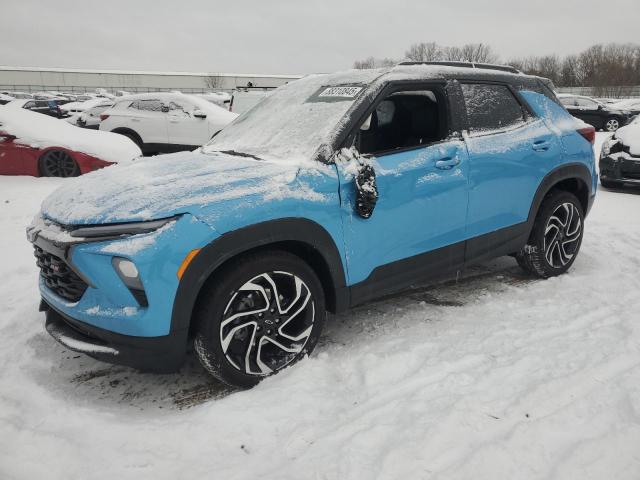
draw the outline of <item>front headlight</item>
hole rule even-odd
[[[94,239],[111,239],[123,236],[133,235],[152,232],[177,219],[179,217],[175,216],[173,217],[150,221],[121,223],[115,224],[89,226],[77,228],[70,232],[70,236],[77,238]]]

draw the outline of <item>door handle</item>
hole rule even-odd
[[[534,151],[548,151],[550,148],[550,142],[545,140],[536,140],[538,141],[534,141],[533,146],[534,147],[532,147]]]
[[[135,118],[132,118],[131,121],[134,122],[140,122],[140,120]]]
[[[452,158],[444,158],[435,162],[435,167],[442,170],[447,170],[452,169],[452,168],[460,163],[460,159],[458,157],[454,157]]]

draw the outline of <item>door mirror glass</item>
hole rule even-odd
[[[207,117],[206,113],[198,109],[197,109],[193,111],[193,115],[195,118],[199,118],[203,119]]]
[[[165,113],[169,112],[169,107],[165,105],[162,105],[161,108],[161,112]]]

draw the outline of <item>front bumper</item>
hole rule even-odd
[[[160,337],[136,337],[118,334],[74,319],[58,311],[43,300],[40,309],[45,311],[46,319],[45,328],[52,337],[67,348],[73,351],[85,354],[98,360],[114,364],[129,366],[144,371],[151,371],[159,373],[168,373],[177,371],[183,363],[186,352],[186,337],[183,332],[179,332]]]
[[[634,157],[624,154],[615,154],[601,158],[600,163],[600,179],[607,181],[613,181],[640,185],[640,157]]]

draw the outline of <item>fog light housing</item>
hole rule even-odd
[[[148,302],[144,288],[139,275],[139,272],[136,266],[131,260],[120,257],[112,257],[112,264],[116,272],[122,281],[127,287],[140,306],[144,307],[148,307]]]

